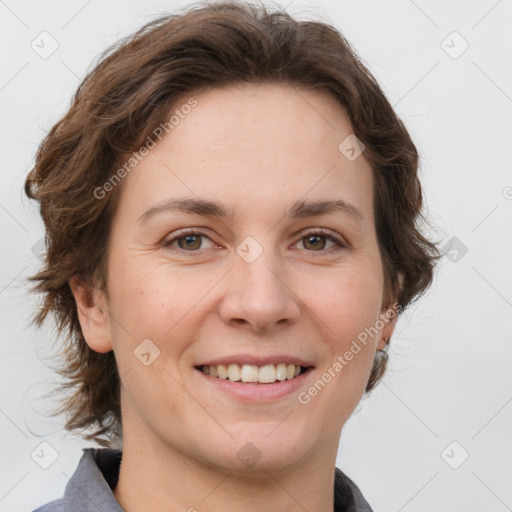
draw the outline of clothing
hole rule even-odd
[[[88,448],[83,450],[83,454],[75,471],[66,486],[63,498],[55,500],[44,505],[32,512],[125,512],[117,501],[112,491],[117,484],[122,456],[122,451],[109,448]],[[334,505],[335,512],[372,512],[371,508],[356,485],[340,470],[336,467],[335,472]]]

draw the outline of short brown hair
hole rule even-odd
[[[105,287],[105,258],[111,222],[122,184],[100,199],[94,192],[108,181],[130,153],[141,148],[153,129],[165,122],[178,97],[208,88],[249,83],[262,84],[282,84],[328,92],[346,109],[355,135],[365,146],[365,156],[373,168],[375,223],[383,263],[385,304],[398,303],[401,312],[431,285],[436,258],[440,257],[437,247],[419,232],[417,222],[422,218],[422,194],[418,174],[418,152],[408,133],[374,78],[339,31],[325,22],[295,20],[282,10],[271,11],[262,5],[235,2],[196,3],[186,11],[157,18],[104,52],[95,68],[86,76],[75,94],[69,110],[53,127],[38,148],[35,163],[26,180],[25,194],[39,202],[46,230],[47,250],[44,269],[32,278],[36,283],[35,289],[44,294],[44,300],[36,316],[38,326],[53,312],[59,334],[67,330],[63,352],[65,362],[58,372],[68,380],[64,387],[73,389],[74,393],[64,399],[60,412],[67,412],[66,430],[93,427],[97,430],[83,437],[105,446],[122,438],[119,375],[113,351],[101,355],[90,349],[84,339],[78,319],[76,304],[67,281],[77,273],[85,282],[94,279]],[[386,361],[374,365],[365,391],[370,391],[384,372]]]

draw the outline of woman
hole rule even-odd
[[[378,85],[339,32],[323,22],[297,22],[283,12],[241,3],[200,4],[186,12],[157,19],[109,51],[82,83],[67,114],[51,130],[41,145],[25,187],[28,196],[39,201],[48,243],[45,267],[34,279],[46,298],[37,318],[40,324],[51,312],[61,331],[69,330],[62,373],[76,392],[63,401],[67,430],[94,429],[83,437],[104,447],[85,451],[63,497],[44,506],[38,511],[71,510],[269,510],[371,511],[355,483],[335,466],[341,430],[363,394],[374,388],[386,368],[387,348],[399,313],[429,288],[438,251],[416,228],[422,206],[417,149]]]

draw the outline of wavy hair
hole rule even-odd
[[[420,232],[419,222],[424,221],[422,193],[418,173],[419,155],[414,143],[373,76],[340,32],[328,23],[317,21],[298,21],[280,9],[273,11],[263,5],[235,2],[199,2],[183,11],[158,17],[133,34],[107,49],[79,86],[65,115],[52,127],[38,148],[34,165],[26,179],[25,192],[30,198],[38,201],[45,226],[47,250],[43,269],[33,277],[34,289],[44,296],[35,318],[39,326],[51,312],[64,343],[62,353],[64,360],[58,371],[68,381],[61,386],[74,392],[62,400],[59,413],[66,412],[66,430],[94,428],[83,438],[107,447],[122,439],[119,375],[113,351],[101,354],[90,349],[82,334],[75,301],[68,283],[72,275],[78,275],[86,282],[94,279],[104,287],[106,283],[105,263],[111,223],[122,183],[99,200],[94,192],[108,181],[130,153],[139,150],[156,126],[164,123],[179,97],[208,88],[242,84],[285,84],[330,93],[347,111],[355,136],[365,145],[365,156],[373,169],[375,224],[383,264],[385,305],[398,303],[401,312],[428,289],[431,283],[436,260],[440,257],[437,247]],[[366,389],[370,391],[384,374],[386,359],[376,358]]]

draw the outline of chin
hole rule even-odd
[[[211,444],[207,443],[205,447],[209,455],[207,465],[219,467],[226,471],[242,475],[253,475],[260,474],[268,478],[268,472],[278,472],[297,464],[302,460],[307,457],[307,453],[314,453],[314,439],[309,432],[296,430],[290,431],[289,424],[285,421],[279,426],[279,420],[263,424],[256,430],[252,424],[252,430],[239,435],[233,434],[233,429],[228,429],[234,438],[222,442],[218,441]],[[213,454],[211,449],[215,445]]]

